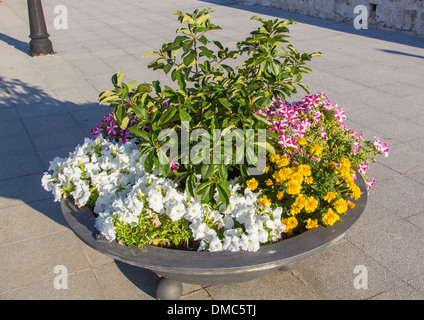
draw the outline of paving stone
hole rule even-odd
[[[0,157],[14,156],[16,155],[28,153],[34,153],[34,147],[31,142],[29,135],[24,131],[23,131],[18,134],[12,137],[3,137],[0,141],[0,147],[1,153]]]
[[[0,122],[0,139],[11,137],[21,134],[25,131],[25,128],[21,119],[12,119],[4,121],[6,119],[2,118],[3,121]]]
[[[106,299],[119,300],[123,299],[142,300],[151,300],[155,299],[155,290],[156,284],[159,278],[156,274],[148,270],[131,266],[120,262],[105,264],[94,268],[96,275],[99,280],[101,287]]]
[[[0,157],[0,179],[8,179],[16,177],[34,174],[42,172],[43,169],[41,165],[40,160],[36,154],[32,153],[22,154],[3,157],[4,156]]]
[[[375,296],[370,298],[370,300],[422,300],[424,299],[424,295],[423,293],[418,291],[409,285],[407,284],[402,286],[401,286],[394,289],[379,294]]]
[[[377,294],[388,290],[403,283],[396,274],[373,259],[373,257],[351,243],[349,238],[349,241],[341,241],[323,252],[299,262],[292,272],[307,285],[318,296],[323,299],[349,299],[347,300],[367,299]],[[366,274],[367,284],[366,289],[360,289],[356,288],[354,282],[356,277]],[[354,269],[358,266],[365,266],[366,270],[360,269]]]
[[[54,273],[55,267],[59,265],[65,266],[69,274],[79,271],[87,270],[89,266],[88,262],[76,238],[70,230],[64,231],[16,242],[6,245],[0,246],[0,253],[4,261],[0,266],[0,293],[4,293],[16,289],[39,282],[41,280],[50,280],[53,288],[54,278],[58,275]]]
[[[421,229],[409,222],[399,217],[397,220],[385,220],[375,223],[372,229],[357,234],[349,238],[349,240],[368,255],[384,266],[403,280],[406,281],[423,276],[424,272],[421,262],[424,257],[424,234]]]
[[[83,130],[83,129],[78,126],[73,126],[75,127],[70,127],[63,130],[57,130],[54,135],[50,134],[46,134],[44,133],[31,137],[35,147],[38,151],[60,147],[64,145],[74,145],[76,146],[83,143],[84,139],[87,135]]]
[[[105,298],[94,272],[90,269],[82,271],[68,274],[67,284],[67,288],[57,289],[54,286],[54,278],[30,284],[4,293],[0,293],[0,299],[5,300],[73,300],[77,299],[86,300],[100,300]],[[53,275],[57,276],[60,274],[55,274]]]
[[[206,289],[214,300],[300,300],[314,300],[318,298],[318,296],[312,292],[308,285],[308,284],[303,283],[289,272],[275,271],[266,276],[246,282],[232,284],[211,286]]]
[[[61,213],[59,203],[55,203],[50,199],[45,200],[36,201],[19,205],[13,207],[13,211],[8,208],[0,209],[0,228],[1,232],[0,237],[0,246],[1,246],[32,239],[67,229],[65,221]]]
[[[53,200],[53,196],[42,188],[41,183],[42,173],[37,173],[39,174],[35,174],[12,178],[8,179],[0,180],[0,208],[4,208],[22,204],[23,203],[29,203],[33,201],[41,200],[45,199],[49,199]]]

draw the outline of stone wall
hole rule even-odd
[[[330,20],[349,22],[353,23],[354,19],[358,14],[353,13],[356,5],[364,5],[368,10],[368,25],[372,27],[388,30],[394,30],[424,36],[424,0],[236,0],[250,5],[254,4],[278,8],[311,16],[319,17]]]

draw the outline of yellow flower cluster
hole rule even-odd
[[[327,191],[326,197],[325,195],[323,199],[329,203],[337,197],[338,193],[334,192],[330,192],[332,191],[328,192]]]
[[[305,182],[309,184],[313,183],[312,173],[310,167],[307,165],[300,164],[302,165],[296,165],[292,167],[290,173],[284,171],[280,174],[281,170],[276,172],[277,173],[277,177],[284,181],[287,180],[286,185],[286,190],[287,194],[296,195],[300,193],[302,187],[302,183]]]
[[[268,196],[264,195],[256,201],[258,202],[258,203],[265,207],[266,205],[267,203],[269,207],[270,205],[271,207],[271,200],[266,197]]]
[[[306,213],[311,213],[315,211],[318,206],[319,202],[312,196],[308,197],[307,196],[305,203],[305,209]]]
[[[330,208],[329,207],[328,211],[323,214],[322,217],[323,222],[327,225],[332,225],[340,219],[339,215],[336,213]]]
[[[337,200],[333,203],[333,205],[335,209],[339,214],[345,214],[348,208],[348,201],[345,200],[341,198]]]
[[[315,228],[318,227],[318,219],[314,219],[308,218],[307,222],[306,223],[306,228],[309,229]]]
[[[275,179],[276,184],[281,184],[288,180],[292,172],[292,169],[288,167],[284,168],[274,172],[275,173],[271,176]]]
[[[298,140],[298,144],[301,146],[306,145],[307,144],[307,140],[305,138],[301,138]]]
[[[349,196],[350,196],[356,200],[360,197],[361,193],[360,188],[355,184],[354,180],[353,175],[356,172],[351,168],[351,164],[349,159],[345,158],[343,158],[340,162],[339,166],[335,168],[335,173],[341,177],[344,181],[345,182],[348,189],[348,192]]]
[[[258,186],[258,181],[254,178],[251,179],[246,182],[247,187],[252,191],[254,191]]]
[[[281,201],[281,205],[288,205],[289,212],[287,216],[280,221],[285,225],[285,232],[291,234],[294,229],[304,230],[316,228],[320,224],[331,226],[335,223],[340,220],[340,215],[345,214],[349,208],[356,206],[350,201],[343,199],[344,191],[328,191],[323,198],[317,196],[320,192],[313,188],[311,193],[309,192],[310,188],[306,185],[314,182],[312,169],[308,164],[302,163],[292,160],[287,156],[277,154],[269,156],[270,164],[265,168],[264,172],[267,176],[262,183],[271,190],[271,199],[267,195],[263,195],[256,201],[264,207],[271,206],[272,201]],[[344,158],[338,162],[331,162],[330,167],[339,178],[335,185],[340,185],[344,183],[347,187],[348,195],[357,200],[361,193],[360,189],[355,184],[350,159]],[[323,148],[317,144],[307,145],[307,141],[299,140],[299,145],[306,145],[307,152],[306,157],[314,156],[322,158]],[[247,187],[252,191],[258,188],[259,182],[254,178],[247,181]]]
[[[275,154],[277,155],[270,155],[270,160],[272,163],[276,163],[279,168],[285,167],[289,165],[290,164],[290,160],[289,158],[285,156],[281,156],[280,154]]]
[[[301,212],[302,209],[304,208],[306,199],[305,198],[302,194],[299,194],[296,198],[294,202],[291,207],[290,213],[293,215],[295,215]]]
[[[302,208],[303,210],[304,208],[306,213],[311,213],[315,211],[317,207],[319,202],[313,196],[307,197],[301,194],[299,194],[296,198],[294,202],[291,207],[290,213],[293,215],[297,215],[296,214],[301,212]]]
[[[323,148],[316,144],[312,146],[311,146],[309,150],[309,153],[312,155],[314,155],[318,157],[319,158],[323,157],[322,156],[322,154]]]
[[[289,232],[298,226],[298,222],[296,218],[294,217],[289,217],[289,218],[281,220],[282,224],[283,224],[287,227],[285,227],[285,232],[287,233]]]

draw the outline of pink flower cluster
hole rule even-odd
[[[387,147],[386,143],[380,141],[379,137],[375,137],[376,141],[374,144],[378,150],[384,154],[386,158],[387,157],[388,157],[389,148]]]
[[[337,105],[331,104],[325,92],[303,97],[301,101],[290,103],[284,100],[280,99],[263,110],[257,112],[264,115],[275,125],[270,129],[278,132],[280,138],[278,143],[285,147],[297,148],[298,146],[296,142],[299,138],[303,138],[306,133],[311,127],[312,123],[317,124],[324,115],[321,111],[328,110],[333,110],[335,116],[339,121],[341,127],[345,128],[343,122],[346,118],[344,110]],[[327,138],[327,134],[322,126],[319,126],[322,138]]]
[[[304,137],[307,132],[312,126],[317,125],[319,129],[322,138],[328,139],[323,122],[319,121],[325,118],[324,112],[328,111],[332,111],[334,116],[338,121],[341,130],[347,130],[353,138],[353,154],[356,154],[360,149],[361,144],[364,140],[362,136],[362,131],[357,133],[352,129],[347,127],[344,123],[346,119],[345,111],[336,104],[332,104],[326,94],[324,92],[306,96],[300,101],[290,103],[281,99],[275,101],[268,107],[257,112],[266,116],[268,120],[274,123],[270,130],[278,132],[279,139],[278,143],[284,147],[297,149],[299,139]],[[375,181],[374,179],[368,180],[366,176],[366,171],[368,168],[368,162],[363,162],[358,167],[359,173],[364,177],[368,190],[372,187]],[[383,153],[387,158],[389,149],[378,137],[375,137],[376,141],[374,145],[379,152]],[[296,150],[292,155],[296,154]]]
[[[138,121],[138,119],[134,117],[131,117],[128,126],[125,130],[120,128],[117,124],[114,114],[110,113],[111,114],[106,115],[100,123],[98,123],[95,129],[91,129],[91,132],[94,137],[95,138],[101,135],[106,139],[110,141],[122,141],[123,143],[127,142],[128,138],[132,134],[129,130],[130,126]]]

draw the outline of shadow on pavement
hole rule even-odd
[[[85,137],[92,137],[89,130],[102,120],[104,115],[111,112],[108,108],[93,102],[78,104],[68,101],[61,101],[44,92],[42,88],[28,84],[18,79],[12,79],[0,76],[0,209],[9,212],[13,212],[15,207],[25,204],[61,226],[69,228],[61,212],[59,203],[53,201],[53,195],[42,188],[41,181],[43,174],[49,168],[49,162],[56,156],[64,158],[79,144],[83,143]],[[155,287],[159,277],[151,271],[116,261],[116,265],[133,284],[150,296],[155,297]],[[4,230],[8,225],[0,225],[0,230]],[[17,217],[13,219],[25,219]]]
[[[381,49],[377,49],[383,52],[384,52],[392,54],[403,55],[405,56],[419,58],[424,59],[424,55],[418,55],[405,52],[395,50]]]
[[[156,298],[156,287],[158,282],[160,278],[157,274],[147,269],[130,265],[119,261],[115,261],[116,265],[122,273],[124,275],[128,278],[128,280],[134,284],[138,288],[145,293],[154,298]]]
[[[0,41],[2,41],[14,47],[18,50],[24,53],[29,55],[29,43],[21,41],[4,34],[0,32]]]

